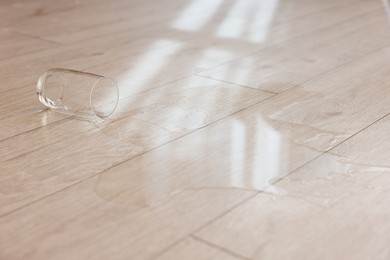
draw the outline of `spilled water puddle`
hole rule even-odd
[[[132,111],[124,111],[118,113],[118,117],[122,119],[132,119],[147,123],[153,125],[171,133],[179,133],[186,132],[197,129],[208,124],[208,114],[200,110],[184,108],[167,103],[168,104],[152,105],[148,105],[144,107],[139,108]]]
[[[202,126],[206,125],[208,120],[208,115],[201,111],[197,111],[193,109],[189,110],[184,109],[179,107],[168,105],[152,105],[142,109],[139,109],[133,114],[128,115],[132,118],[143,122],[147,122],[154,125],[173,133],[184,132],[197,129]]]
[[[235,119],[203,129],[115,167],[101,174],[93,189],[104,200],[141,209],[157,205],[181,192],[200,192],[210,190],[225,192],[234,189],[256,192],[267,192],[276,199],[286,196],[302,199],[317,206],[328,207],[334,202],[347,195],[351,185],[364,185],[358,189],[375,189],[379,186],[371,183],[378,175],[390,173],[390,166],[363,165],[336,154],[324,153],[333,147],[348,138],[348,134],[331,132],[308,126],[261,118],[257,116],[256,120],[248,119],[241,120]],[[360,178],[366,179],[359,183]]]
[[[322,155],[318,159],[314,160],[290,175],[285,177],[281,182],[274,184],[278,192],[276,195],[281,197],[285,196],[297,198],[304,200],[309,203],[322,207],[330,207],[335,203],[340,200],[355,193],[369,192],[375,190],[382,189],[390,189],[390,186],[380,182],[381,177],[385,174],[390,174],[390,166],[380,166],[357,163],[347,158],[334,154],[327,153]]]

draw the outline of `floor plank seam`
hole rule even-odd
[[[118,101],[119,102],[123,101],[127,99],[133,98],[138,95],[143,94],[156,89],[159,88],[166,86],[166,85],[174,83],[181,80],[186,80],[184,79],[189,78],[193,75],[192,74],[190,75],[184,76],[168,82],[158,86],[139,92],[130,95],[125,97],[120,98]],[[21,135],[27,133],[31,132],[50,125],[55,125],[58,123],[62,123],[64,120],[71,119],[79,120],[71,117],[73,116],[69,116],[69,117],[55,121],[49,123],[26,131],[3,139],[0,139],[0,143],[7,140]],[[11,89],[0,93],[4,93],[9,91],[13,91],[15,89]],[[115,122],[120,120],[124,118],[118,118],[114,120]],[[26,87],[28,86],[24,86],[22,87]]]
[[[1,49],[5,51],[0,58],[3,102],[0,169],[4,205],[0,211],[1,233],[8,234],[0,247],[5,258],[117,258],[150,260],[169,259],[230,259],[234,260],[329,258],[368,258],[387,257],[386,226],[377,224],[386,224],[390,147],[386,140],[390,119],[387,61],[390,55],[390,0],[355,0],[337,1],[304,0],[260,2],[255,0],[184,0],[141,1],[115,0],[109,3],[102,0],[85,0],[55,4],[48,0],[28,1],[5,0],[3,13],[5,25]],[[119,96],[113,95],[116,111],[106,119],[84,119],[43,108],[36,95],[35,86],[39,75],[53,66],[86,71],[111,77],[118,82]],[[86,107],[103,114],[111,96],[92,91],[79,98]],[[73,110],[66,86],[67,78],[54,78],[53,85],[62,88],[60,95],[48,86],[46,94]],[[376,241],[366,240],[371,236],[377,237]],[[95,96],[103,102],[96,105]]]
[[[10,214],[19,210],[25,207],[29,206],[38,202],[55,194],[65,190],[81,183],[101,174],[111,169],[145,154],[149,152],[159,148],[171,142],[175,141],[204,128],[214,124],[231,116],[235,114],[245,110],[260,103],[278,96],[279,95],[275,95],[263,100],[258,102],[224,117],[216,121],[190,132],[186,133],[186,134],[164,143],[153,148],[143,152],[129,159],[114,165],[97,174],[90,176],[89,177],[57,191],[31,202],[16,209],[6,213],[0,216],[0,218]],[[272,185],[277,183],[293,173],[316,159],[321,156],[325,153],[331,150],[350,138],[355,135],[362,131],[383,118],[390,114],[386,114],[386,115],[382,117],[348,138],[347,139],[326,151],[325,151],[309,161],[293,170],[285,176],[272,184]],[[317,76],[320,77],[329,73],[329,71]],[[295,87],[292,87],[285,91],[279,94],[281,94],[290,90]],[[318,77],[316,77],[304,82],[312,81]],[[258,192],[262,194],[262,191]],[[371,53],[378,51],[376,50]],[[338,67],[345,66],[342,65]],[[379,49],[386,48],[384,47]],[[55,123],[60,121],[56,121]],[[305,83],[300,83],[303,84]],[[29,130],[32,131],[34,130]]]
[[[272,183],[270,183],[270,185],[274,185],[285,179],[287,177],[299,170],[303,168],[307,165],[311,163],[319,158],[325,154],[328,154],[330,151],[353,137],[381,120],[390,115],[390,113],[389,113],[384,116],[378,119],[374,122],[365,127],[352,135],[333,147],[321,153],[312,159],[292,170],[292,171],[276,181]],[[227,211],[226,211],[216,218],[215,218],[204,225],[197,230],[193,232],[193,234],[198,232],[202,229],[216,221],[220,218],[232,211],[235,208],[237,208],[242,205],[256,197],[260,194],[264,194],[264,191],[258,191],[258,192],[249,198],[236,205],[231,209]]]
[[[44,146],[40,147],[36,149],[34,149],[28,152],[24,153],[18,155],[7,159],[3,161],[0,161],[1,162],[5,162],[3,163],[9,162],[13,160],[15,160],[32,153],[42,150],[47,147],[51,145],[53,145],[59,143],[64,140],[59,140],[57,141]],[[68,140],[67,138],[66,140]]]
[[[324,153],[328,153],[332,151],[334,149],[350,139],[367,129],[377,123],[390,115],[390,112],[376,120],[360,130],[350,136],[344,140],[332,147],[325,151]]]
[[[66,120],[69,120],[70,118],[71,117],[67,117],[62,119],[61,119],[57,121],[54,121],[42,126],[31,129],[21,133],[19,133],[15,135],[1,139],[0,138],[0,143],[1,143],[8,140],[24,134],[29,133],[44,127],[51,125],[55,125],[57,123],[61,123]]]
[[[39,49],[33,51],[25,52],[21,54],[18,54],[7,57],[0,58],[0,62],[2,62],[12,59],[10,60],[17,58],[23,57],[23,56],[32,54],[37,53],[48,50],[53,49],[60,46],[50,46],[50,47]],[[2,93],[19,88],[21,87],[17,87],[17,88],[5,90],[6,91],[1,91],[0,93]],[[25,86],[24,84],[23,86]]]
[[[247,198],[246,198],[239,202],[220,214],[216,217],[210,220],[203,224],[199,227],[192,231],[190,234],[179,239],[169,246],[165,248],[157,254],[151,257],[150,259],[155,259],[155,258],[160,256],[171,249],[178,245],[178,244],[182,242],[189,237],[191,237],[205,227],[222,217],[236,208],[258,195],[259,191],[253,191],[254,194],[253,194]],[[245,260],[248,258],[244,258]]]
[[[312,159],[301,165],[293,170],[292,171],[276,181],[272,183],[270,183],[270,185],[274,185],[280,182],[290,175],[303,168],[307,165],[311,163],[319,158],[325,154],[326,154],[335,148],[358,134],[376,123],[390,115],[390,113],[389,113],[384,116],[378,119],[374,122],[353,134],[349,137],[344,140],[333,147],[323,152]],[[200,228],[195,233],[199,231],[205,227],[211,224],[216,221],[220,218],[232,211],[234,209],[232,209],[225,212],[218,217],[210,221],[206,224]],[[236,208],[242,205],[256,197],[260,194],[264,194],[264,191],[258,191],[256,194],[245,200],[238,205],[234,206],[234,208]]]
[[[264,100],[258,102],[224,117],[216,121],[195,130],[187,133],[184,135],[169,141],[146,151],[129,159],[114,165],[99,173],[91,176],[87,178],[73,184],[57,191],[42,197],[7,213],[0,215],[0,218],[13,213],[23,208],[36,203],[55,194],[65,190],[81,183],[101,174],[110,169],[133,159],[143,155],[148,152],[152,151],[169,143],[182,138],[186,136],[216,123],[244,110],[249,109],[249,108],[267,100],[275,97],[276,95],[268,98]],[[281,179],[276,182],[271,184],[275,184],[304,166],[326,153],[326,151],[316,157],[295,169]],[[344,64],[337,67],[332,70],[333,71],[338,68],[342,67],[349,63],[353,62],[380,50],[386,48],[386,46],[375,50],[362,56],[357,59]],[[326,73],[321,74],[316,77],[302,83],[303,84],[310,81],[327,74],[331,73],[331,71],[324,72]],[[386,114],[386,115],[374,122],[368,126],[366,128],[383,118],[390,114]],[[290,90],[295,87],[293,87],[279,94],[281,94]],[[339,145],[339,144],[334,147],[330,148],[328,151],[332,150],[334,148]],[[359,130],[355,135],[359,133]],[[365,129],[364,127],[361,131]],[[59,122],[57,121],[52,123]],[[32,131],[34,130],[29,130]]]
[[[48,47],[50,48],[48,49],[54,48],[60,46],[65,46],[65,44],[60,42],[58,42],[41,37],[35,35],[31,35],[27,33],[18,31],[12,30],[12,32],[18,35],[30,38],[35,39],[42,41],[43,41],[57,45],[57,46]],[[30,54],[35,52],[30,52],[32,53],[27,53],[25,54]],[[38,51],[42,51],[42,48],[41,50]],[[23,55],[25,55],[24,53]],[[15,57],[14,55],[13,57]]]
[[[196,240],[201,243],[205,244],[213,248],[223,252],[227,254],[229,254],[233,256],[234,257],[244,260],[251,260],[251,258],[246,257],[235,252],[220,246],[209,241],[203,239],[195,235],[190,235],[190,237]]]
[[[244,204],[248,201],[254,198],[259,194],[261,193],[261,191],[253,190],[253,194],[247,198],[244,199],[238,203],[220,214],[216,217],[208,221],[193,231],[192,230],[192,235],[194,235],[199,232],[206,227],[226,215],[230,212]],[[184,238],[183,239],[184,241]]]
[[[234,58],[230,60],[220,64],[211,67],[203,71],[203,72],[211,70],[216,68],[220,66],[226,65],[233,62],[237,61],[243,58],[246,58],[264,51],[273,50],[271,49],[279,48],[291,41],[296,39],[303,38],[313,33],[313,31],[309,31],[304,33],[300,35],[295,36],[269,46],[267,46],[251,52],[242,56]],[[322,28],[317,29],[316,32],[320,31],[319,32],[339,26],[343,24],[357,19],[368,14],[377,12],[382,9],[378,8],[373,10],[344,20],[332,25],[326,26]]]
[[[273,92],[266,90],[259,89],[243,85],[235,83],[230,82],[225,80],[217,79],[214,78],[209,76],[205,76],[197,73],[195,75],[203,78],[212,80],[220,82],[227,83],[231,85],[232,85],[249,89],[267,93],[274,95],[279,95],[279,93]]]
[[[390,42],[385,45],[381,47],[375,49],[357,58],[342,64],[326,71],[317,75],[312,78],[308,79],[296,84],[291,87],[284,90],[279,93],[267,91],[267,90],[258,89],[251,87],[231,82],[219,79],[214,78],[210,76],[205,76],[197,73],[196,75],[209,79],[211,79],[231,84],[251,89],[258,90],[272,94],[276,95],[280,95],[294,90],[298,87],[315,80],[317,80],[323,77],[338,71],[339,70],[345,66],[353,63],[365,58],[365,57],[369,56],[374,53],[378,52],[385,49],[390,46]]]
[[[348,65],[363,59],[377,52],[379,52],[389,47],[390,46],[390,42],[385,45],[381,47],[375,49],[357,58],[345,63],[335,67],[331,69],[319,74],[312,78],[304,81],[293,86],[277,94],[280,95],[295,90],[297,87],[302,86],[312,81],[314,81],[322,78],[338,71],[344,67]]]
[[[309,34],[313,33],[311,31],[300,35],[286,39],[286,40],[264,48],[260,48],[260,49],[243,55],[227,61],[220,64],[215,65],[208,68],[201,72],[209,71],[213,69],[227,64],[252,55],[257,53],[263,51],[270,49],[277,48],[285,44],[294,39],[302,38]],[[344,23],[358,18],[372,12],[376,12],[381,9],[377,9],[361,14],[346,20],[340,22],[333,25],[318,29],[320,31],[334,27]],[[23,33],[17,31],[12,31],[23,36],[35,38],[33,36]],[[143,51],[129,55],[122,59],[127,59],[140,53]],[[12,89],[12,90],[30,86],[26,84],[20,87]],[[61,46],[66,46],[61,43],[55,42],[54,41],[51,43],[57,44]],[[45,49],[39,50],[29,53],[33,53],[45,51]],[[51,40],[44,39],[39,37],[35,37],[37,39],[47,41]],[[188,42],[194,38],[199,38],[195,36],[187,40],[184,42]],[[94,64],[91,68],[98,66],[103,64]],[[102,36],[103,35],[94,38],[103,38],[107,35]],[[11,59],[15,57],[9,57],[1,60]],[[165,47],[160,47],[152,50],[157,50]],[[189,74],[182,77],[187,77],[194,74]],[[7,90],[5,91],[0,91],[0,93],[6,92],[11,90]],[[53,46],[52,49],[59,46]],[[235,84],[230,82],[226,81],[228,83]],[[202,76],[197,73],[197,75]],[[278,93],[280,94],[284,92]],[[75,43],[70,43],[73,44]],[[173,82],[175,81],[170,81]],[[246,87],[248,86],[243,86]]]
[[[189,79],[193,76],[199,76],[197,75],[192,75],[188,76],[185,76],[163,84],[159,86],[136,93],[127,97],[122,97],[124,98],[119,99],[119,101],[123,101],[127,99],[133,98],[138,95],[143,94],[156,89],[161,88],[169,84],[171,84],[181,80]],[[74,119],[70,116],[60,120],[49,123],[45,125],[31,129],[22,133],[17,134],[0,140],[0,143],[8,140],[21,135],[32,132],[35,130],[37,130],[50,125],[51,126],[59,124],[64,122],[65,121]],[[9,159],[8,159],[4,161],[8,161],[26,155],[44,148],[45,147],[42,147],[37,149]],[[121,118],[117,118],[116,120],[115,118],[113,122],[117,122],[121,120],[125,119],[125,117]],[[85,132],[87,133],[94,129],[90,129]],[[70,137],[61,141],[67,140],[72,137]],[[231,83],[229,84],[234,85],[238,86],[238,85]],[[275,94],[271,92],[267,93],[273,94]],[[150,122],[144,121],[142,121],[148,123]],[[49,145],[53,144],[54,143],[50,143]],[[225,82],[228,83],[230,82]],[[137,120],[139,119],[134,119]],[[138,120],[141,121],[143,120]]]
[[[347,6],[352,4],[361,2],[361,0],[355,0],[344,3],[329,7],[319,10],[309,12],[305,14],[294,17],[297,19],[303,18],[310,15],[326,12],[328,11],[337,9],[341,7]],[[288,19],[287,21],[289,21]]]
[[[155,147],[154,147],[123,161],[115,164],[100,172],[92,175],[86,178],[74,183],[59,190],[46,195],[36,200],[32,201],[27,204],[5,213],[0,216],[0,218],[4,217],[17,211],[23,209],[23,208],[34,204],[38,202],[56,194],[93,178],[100,175],[109,170],[134,159],[159,148],[167,144],[185,137],[186,136],[217,123],[220,121],[225,119],[233,115],[248,109],[276,96],[271,96],[271,97],[264,99],[249,106],[241,109],[233,113],[223,117],[211,123],[189,132],[183,135],[168,141]]]

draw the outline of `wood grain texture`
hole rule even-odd
[[[0,4],[0,259],[277,259],[389,259],[389,213],[388,209],[390,160],[387,135],[390,127],[389,110],[390,6],[387,1],[351,0],[294,0],[288,1],[266,0],[134,0],[20,1],[4,0]],[[88,121],[44,109],[37,99],[34,87],[40,74],[51,67],[64,67],[113,77],[119,83],[120,99],[116,114],[104,121]]]

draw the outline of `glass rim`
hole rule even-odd
[[[95,75],[101,77],[95,81],[91,89],[90,94],[89,100],[90,104],[90,108],[94,115],[100,118],[106,118],[113,114],[115,111],[118,105],[119,101],[119,90],[118,86],[116,82],[113,78],[99,75],[93,74],[91,75]],[[110,112],[103,115],[99,115],[94,108],[93,103],[93,97],[92,97],[96,86],[99,83],[104,80],[107,80],[114,84],[111,85],[114,86],[116,90],[116,94],[115,105]],[[91,73],[86,73],[89,74]]]

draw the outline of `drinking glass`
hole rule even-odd
[[[41,103],[52,110],[79,117],[91,119],[96,117],[104,119],[112,114],[115,110],[117,106],[119,98],[119,91],[116,83],[112,78],[90,73],[68,69],[56,68],[48,70],[42,74],[38,80],[36,89],[38,97]]]

